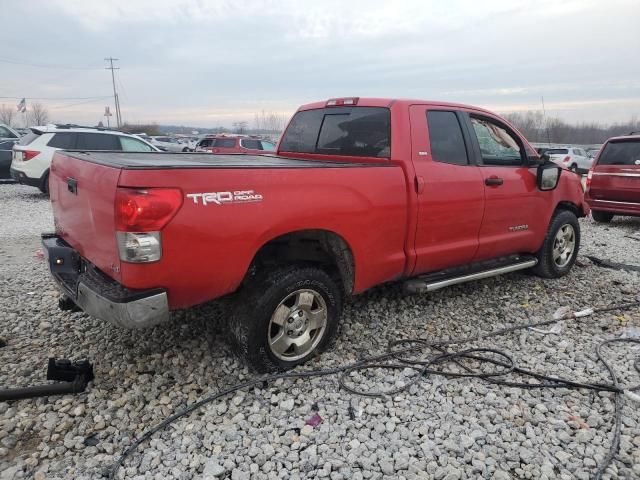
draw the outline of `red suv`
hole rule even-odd
[[[640,216],[640,133],[626,136],[612,138],[607,141],[596,158],[593,167],[588,173],[585,198],[591,209],[594,220],[598,222],[609,222],[615,215]]]
[[[215,136],[202,139],[196,146],[196,152],[207,152],[220,154],[239,153],[255,154],[266,153],[271,153],[275,151],[275,144],[255,137],[245,136]]]

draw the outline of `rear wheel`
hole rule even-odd
[[[579,248],[580,242],[580,227],[576,215],[572,212],[565,210],[560,210],[553,216],[548,228],[543,245],[537,254],[538,260],[538,264],[533,268],[533,272],[541,277],[550,278],[558,278],[567,274],[570,270],[575,262]]]
[[[183,153],[189,152],[189,151],[188,147],[184,147],[182,150]]]
[[[599,223],[608,223],[613,219],[614,215],[613,213],[601,211],[593,210],[591,212],[593,220]]]
[[[342,293],[337,283],[324,271],[315,267],[298,265],[278,268],[260,275],[249,281],[237,298],[230,321],[230,334],[239,354],[254,368],[261,372],[292,368],[307,361],[327,346],[336,334],[340,315],[342,310]]]
[[[49,172],[47,171],[44,176],[42,180],[41,185],[38,187],[41,192],[47,195],[49,194]]]

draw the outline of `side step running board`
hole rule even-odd
[[[531,259],[526,261],[473,273],[444,279],[435,281],[431,281],[418,277],[413,279],[407,280],[404,284],[405,291],[409,293],[422,293],[434,291],[449,286],[475,280],[483,279],[533,267],[538,263],[536,259]]]

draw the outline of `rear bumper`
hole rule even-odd
[[[42,238],[43,250],[53,277],[62,292],[68,296],[87,314],[125,328],[143,328],[153,326],[169,320],[169,311],[166,291],[160,288],[140,290],[128,289],[104,274],[83,258],[71,247],[56,235],[44,234]]]
[[[11,167],[10,172],[11,177],[18,183],[39,188],[43,182],[43,178],[33,178],[29,177],[23,172],[17,170]]]
[[[602,200],[597,200],[587,197],[586,201],[592,210],[608,212],[620,215],[635,216],[640,216],[640,203]]]

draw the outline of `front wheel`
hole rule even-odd
[[[559,210],[552,218],[550,223],[542,246],[537,254],[538,260],[538,264],[533,268],[533,272],[539,276],[547,278],[558,278],[567,274],[570,270],[575,262],[578,253],[580,242],[580,226],[576,215],[572,212],[565,210]]]
[[[613,213],[605,212],[603,211],[591,210],[592,217],[596,222],[601,223],[608,223],[613,219],[614,215]]]
[[[324,271],[318,268],[309,266],[289,266],[279,268],[260,274],[248,281],[239,294],[230,321],[230,334],[239,354],[253,367],[260,372],[290,369],[309,360],[330,343],[336,333],[342,309],[342,293],[337,283]]]

